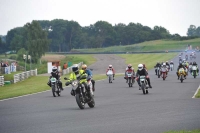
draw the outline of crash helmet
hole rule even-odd
[[[88,65],[84,64],[82,66],[82,70],[86,70],[87,66]]]
[[[78,72],[79,69],[78,64],[74,64],[72,67],[72,71],[74,72]]]
[[[58,70],[56,66],[53,66],[52,68],[52,72],[54,72],[54,73],[58,72]]]
[[[129,69],[132,68],[132,64],[128,64],[128,67]]]
[[[109,68],[110,69],[114,68],[113,67],[110,63]]]
[[[196,65],[196,62],[194,60],[193,65]]]
[[[141,71],[143,68],[143,64],[139,64],[138,66],[138,70]]]

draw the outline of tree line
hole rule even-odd
[[[189,27],[187,37],[183,37],[178,34],[171,35],[168,30],[161,26],[154,26],[152,29],[139,23],[132,23],[132,22],[127,25],[122,23],[116,24],[113,26],[109,23],[105,21],[98,21],[94,24],[89,25],[84,27],[80,26],[78,22],[74,21],[70,21],[61,19],[55,19],[51,21],[45,20],[37,21],[35,20],[30,23],[25,24],[23,27],[19,27],[12,29],[7,33],[5,42],[0,40],[1,53],[3,51],[14,50],[18,52],[21,48],[24,48],[24,51],[33,56],[35,61],[39,58],[46,52],[67,52],[73,49],[86,48],[99,48],[112,46],[123,45],[127,45],[139,43],[141,42],[154,40],[163,39],[184,40],[189,39],[196,37],[198,32],[200,35],[199,28]]]

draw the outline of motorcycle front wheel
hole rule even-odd
[[[54,97],[56,97],[55,86],[52,86],[52,93]]]
[[[82,96],[80,94],[76,94],[76,101],[80,109],[84,109],[85,108],[85,104],[82,99]]]
[[[145,84],[143,83],[142,82],[141,86],[143,93],[144,95],[145,93]]]

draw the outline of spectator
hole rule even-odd
[[[67,69],[68,66],[66,62],[65,64],[64,62],[63,69]]]

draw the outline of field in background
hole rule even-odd
[[[137,44],[128,45],[122,46],[115,46],[103,48],[99,48],[83,49],[74,49],[75,51],[86,52],[120,52],[143,52],[158,51],[175,50],[185,50],[188,44],[192,45],[193,48],[198,47],[196,46],[200,47],[200,38],[196,38],[198,39],[193,39],[189,40],[181,41],[163,40],[149,41]]]

